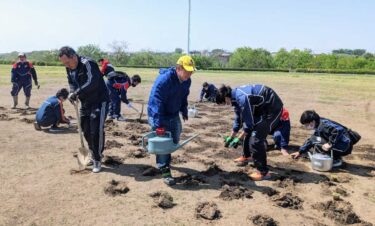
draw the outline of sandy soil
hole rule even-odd
[[[233,114],[230,107],[222,107],[207,103],[196,104],[200,115],[183,124],[183,139],[197,133],[202,134],[182,149],[173,153],[173,173],[179,183],[172,188],[163,184],[159,175],[149,167],[155,166],[155,157],[140,150],[139,141],[142,134],[150,130],[145,122],[139,123],[134,120],[139,116],[124,106],[123,109],[130,122],[107,121],[106,126],[107,149],[103,172],[94,175],[90,170],[79,171],[75,155],[79,146],[79,136],[74,130],[59,134],[35,131],[32,124],[35,111],[10,110],[9,88],[4,86],[0,87],[0,192],[0,225],[185,225],[275,225],[330,225],[355,224],[364,225],[375,222],[375,163],[375,154],[373,124],[365,124],[365,119],[352,120],[353,115],[345,113],[351,110],[364,109],[364,117],[375,118],[372,102],[365,99],[348,107],[338,102],[334,102],[328,110],[326,103],[318,102],[317,91],[310,90],[304,86],[291,89],[287,84],[268,81],[271,87],[276,87],[290,111],[292,119],[291,152],[297,149],[310,134],[299,126],[298,119],[302,111],[308,108],[322,109],[322,113],[359,131],[364,138],[355,147],[351,156],[345,158],[346,166],[330,173],[319,173],[311,170],[308,159],[301,159],[297,161],[283,156],[276,150],[269,150],[268,155],[273,181],[254,182],[248,179],[247,172],[251,172],[252,167],[236,167],[232,160],[241,154],[241,149],[224,149],[221,137],[230,131]],[[38,91],[34,90],[32,105],[37,106],[48,96],[54,93],[61,83],[65,85],[66,80],[62,79]],[[139,102],[147,99],[151,83],[146,84],[129,92],[136,92],[135,107],[140,108]],[[197,99],[200,85],[206,78],[198,75],[193,82],[190,98],[191,102]],[[67,114],[75,117],[72,106],[66,103]],[[230,84],[246,84],[248,80],[241,78]],[[217,83],[229,80],[220,76]],[[164,201],[160,197],[168,197]],[[22,95],[19,102],[23,102]]]

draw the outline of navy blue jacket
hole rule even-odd
[[[320,120],[319,124],[315,129],[313,136],[317,136],[322,138],[327,142],[332,145],[333,150],[335,151],[339,151],[344,152],[348,149],[351,144],[351,141],[349,137],[347,129],[343,126],[336,122],[324,118],[320,118]],[[313,143],[310,137],[309,139],[307,139],[303,146],[300,147],[300,153],[302,153],[306,152],[315,145]]]
[[[32,63],[28,61],[23,61],[25,62],[18,61],[17,63],[13,64],[11,72],[11,82],[14,83],[23,78],[28,78],[32,77],[32,78],[36,84],[38,83],[37,80],[37,75]]]
[[[52,96],[42,103],[42,104],[36,113],[36,119],[37,123],[41,126],[49,126],[62,122],[68,122],[66,121],[65,121],[64,112],[62,103],[56,96]]]
[[[200,100],[204,99],[203,98],[203,97],[208,98],[212,97],[213,98],[215,97],[217,92],[217,88],[212,84],[210,84],[209,83],[207,91],[205,88],[202,88],[200,95]]]
[[[231,97],[232,99],[232,104],[234,107],[235,114],[235,118],[233,124],[233,131],[237,132],[241,129],[242,125],[244,130],[247,133],[251,132],[255,125],[262,121],[264,116],[265,112],[273,112],[273,109],[280,111],[282,107],[282,103],[280,99],[274,91],[270,88],[263,85],[257,84],[255,85],[246,85],[238,87],[233,89]]]
[[[151,90],[148,105],[148,116],[153,118],[155,127],[161,127],[165,125],[167,121],[178,116],[181,111],[182,115],[187,117],[187,111],[188,102],[187,98],[189,94],[189,89],[191,85],[191,79],[181,82],[177,76],[175,68],[171,68],[165,69],[160,69],[159,74]]]
[[[125,104],[129,104],[129,101],[127,97],[127,91],[128,89],[131,85],[131,79],[126,75],[122,76],[118,76],[114,77],[111,79],[109,79],[109,83],[113,85],[112,86],[115,92],[117,92],[118,95],[120,95],[121,101],[125,103]],[[120,88],[118,89],[115,88],[116,84],[118,84]]]
[[[84,57],[78,57],[78,65],[75,70],[71,70],[66,67],[68,80],[70,88],[70,92],[73,92],[77,94],[81,102],[83,107],[91,107],[100,103],[109,101],[109,96],[108,91],[100,71],[98,66],[96,62],[88,58]]]

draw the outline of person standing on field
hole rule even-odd
[[[29,108],[32,86],[32,80],[34,80],[35,87],[36,85],[39,90],[40,87],[38,83],[37,74],[35,69],[33,65],[30,61],[27,61],[26,56],[24,53],[19,53],[18,56],[19,60],[15,63],[13,64],[11,72],[11,78],[12,86],[11,95],[13,98],[13,105],[12,109],[16,108],[18,104],[18,95],[20,90],[23,89],[26,98],[25,99],[25,105],[28,110]]]
[[[70,88],[70,92],[68,99],[74,104],[79,99],[81,103],[80,116],[82,129],[92,155],[93,161],[93,172],[96,173],[100,172],[101,168],[101,162],[105,139],[104,132],[104,124],[107,113],[109,99],[108,92],[102,75],[96,62],[86,57],[77,55],[77,54],[73,48],[65,46],[59,50],[59,59],[66,67],[67,77]]]

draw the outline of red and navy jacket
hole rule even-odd
[[[38,83],[37,80],[37,74],[34,67],[32,63],[28,61],[24,61],[24,62],[19,61],[15,63],[14,63],[12,67],[11,74],[11,82],[14,83],[18,81],[23,78],[29,78],[29,76],[32,77],[32,78],[36,84]]]
[[[110,60],[104,59],[102,63],[101,73],[102,75],[107,77],[108,78],[112,77],[111,75],[113,74],[115,70],[111,63],[108,61]]]
[[[131,85],[131,80],[127,74],[122,72],[115,72],[116,74],[111,81],[113,83],[112,86],[118,93],[120,95],[121,101],[125,103],[125,104],[129,104],[129,100],[127,98],[127,91],[128,89]]]
[[[68,80],[71,94],[73,92],[77,94],[84,107],[90,107],[94,105],[98,104],[102,102],[109,102],[109,96],[108,91],[103,78],[99,69],[98,64],[94,61],[88,58],[82,56],[78,56],[78,63],[77,68],[73,70],[66,68]]]

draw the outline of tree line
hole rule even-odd
[[[191,53],[199,69],[246,70],[294,71],[331,72],[347,72],[357,71],[368,72],[375,71],[375,55],[363,49],[340,49],[334,50],[330,53],[314,54],[308,49],[301,50],[295,49],[288,51],[283,48],[276,52],[272,53],[266,49],[260,48],[241,47],[236,49],[232,54],[221,49],[215,49],[211,51],[192,51]],[[116,66],[141,67],[166,67],[174,64],[183,53],[182,48],[176,48],[174,52],[163,52],[143,51],[131,53],[127,51],[127,46],[126,42],[118,42],[116,41],[110,44],[111,50],[110,52],[103,51],[98,45],[91,44],[80,46],[77,50],[78,54],[90,57],[95,60],[102,58],[107,58]],[[33,51],[27,54],[29,59],[37,65],[61,65],[58,59],[58,50],[53,50],[49,51]],[[17,51],[12,53],[0,54],[0,63],[12,63],[17,57]]]

